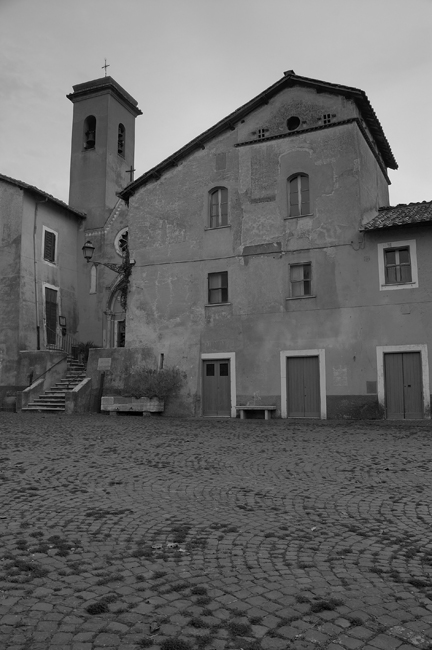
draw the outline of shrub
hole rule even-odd
[[[77,353],[81,358],[83,364],[86,365],[88,360],[89,354],[89,350],[92,348],[97,348],[98,346],[97,344],[92,341],[88,341],[86,342],[80,342],[77,346]]]
[[[144,397],[151,398],[155,397],[166,402],[169,398],[178,394],[186,378],[186,374],[175,367],[167,367],[160,370],[148,368],[142,368],[132,373],[127,380],[121,394],[126,397],[133,397],[137,398]]]

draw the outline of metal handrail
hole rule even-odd
[[[69,334],[62,334],[56,331],[46,328],[46,349],[55,350],[60,350],[65,351],[68,355],[72,355],[72,350],[74,347],[78,347],[79,343],[76,339]]]
[[[65,357],[66,359],[68,355],[66,353],[66,355],[51,366],[41,374],[35,378],[32,377],[29,386],[31,386],[32,385],[47,373],[53,368],[65,360]]]

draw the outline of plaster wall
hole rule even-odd
[[[0,330],[0,386],[5,387],[14,386],[16,379],[16,360],[18,356],[19,344],[19,307],[20,285],[22,229],[22,213],[23,193],[19,188],[8,183],[0,181]]]

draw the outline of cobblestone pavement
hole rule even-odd
[[[332,423],[289,423],[285,421],[179,420],[133,417],[34,415],[0,414],[0,649],[11,650],[78,650],[155,648],[163,650],[212,649],[274,650],[328,648],[332,650],[400,650],[432,648],[431,426]]]

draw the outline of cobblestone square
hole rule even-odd
[[[152,648],[166,650],[226,650],[309,650],[320,648],[355,650],[400,650],[432,648],[431,424],[427,423],[318,422],[149,418],[0,413],[0,648],[7,650],[75,650]]]

